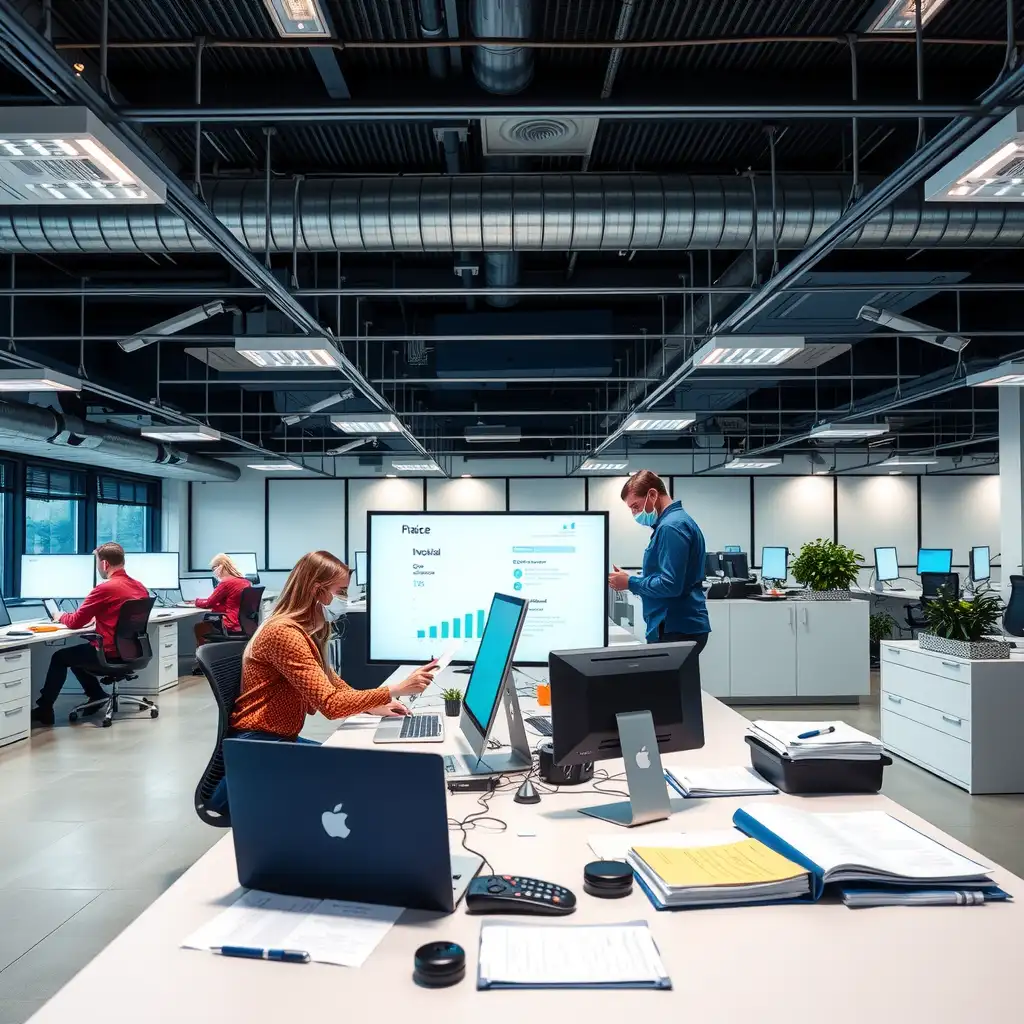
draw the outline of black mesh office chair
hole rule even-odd
[[[222,618],[218,613],[217,617],[221,619],[221,632],[208,634],[207,643],[221,643],[225,642],[250,639],[255,632],[259,624],[259,615],[262,598],[265,588],[250,586],[241,592],[238,617],[240,629],[236,631],[224,630]]]
[[[1013,636],[1024,637],[1024,575],[1010,575],[1011,592],[1003,616],[1002,623],[1004,632]]]
[[[231,827],[229,811],[218,812],[208,806],[208,802],[225,774],[222,753],[222,741],[231,735],[230,718],[241,689],[242,661],[246,640],[235,641],[201,646],[196,656],[201,669],[209,682],[218,707],[218,729],[214,750],[195,791],[194,802],[196,813],[203,822],[215,827]]]
[[[921,615],[915,615],[915,606],[908,604],[906,608],[906,614],[907,622],[913,637],[914,631],[926,630],[928,626],[927,620],[923,615],[923,611],[928,601],[939,596],[940,591],[948,588],[959,595],[959,573],[937,573],[925,572],[920,574],[922,594],[921,601],[918,607],[922,613]]]
[[[154,702],[142,696],[121,693],[118,685],[138,678],[138,672],[149,664],[153,656],[148,630],[149,617],[155,601],[154,597],[127,601],[121,607],[115,629],[116,657],[110,657],[97,642],[97,657],[102,673],[100,683],[111,687],[110,693],[102,699],[87,701],[75,707],[69,714],[69,721],[74,722],[86,711],[99,707],[103,708],[102,727],[111,727],[114,713],[119,712],[121,703],[126,702],[141,711],[148,711],[151,718],[158,718],[159,710]],[[99,634],[82,634],[84,639],[99,641]]]

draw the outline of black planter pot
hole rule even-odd
[[[456,718],[460,716],[462,703],[461,699],[451,700],[446,699],[444,703],[445,709],[445,715],[448,717]]]

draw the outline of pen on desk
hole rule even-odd
[[[836,731],[834,726],[829,726],[825,728],[813,730],[799,734],[797,738],[801,740],[808,739],[832,733]]]
[[[224,956],[276,961],[288,963],[309,963],[311,958],[308,952],[295,950],[275,949],[267,949],[237,946],[221,946],[219,947],[211,947],[212,951]]]

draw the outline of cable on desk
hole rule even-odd
[[[494,868],[485,854],[468,846],[467,839],[469,830],[478,828],[485,823],[492,823],[494,827],[488,830],[497,835],[508,830],[508,826],[505,821],[490,814],[489,803],[495,793],[493,792],[479,794],[477,801],[482,810],[472,812],[461,820],[448,818],[448,826],[450,831],[461,831],[461,845],[465,851],[481,858],[489,874],[494,874]]]

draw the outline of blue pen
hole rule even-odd
[[[309,963],[311,958],[308,952],[303,951],[279,949],[267,949],[237,946],[223,946],[219,947],[212,947],[213,951],[225,956],[255,959],[261,959],[289,963]]]
[[[813,738],[835,732],[835,726],[829,726],[825,728],[818,729],[799,734],[797,738],[801,740]]]

